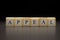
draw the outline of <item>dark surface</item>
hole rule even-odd
[[[56,27],[5,27],[5,24],[2,22],[0,22],[0,40],[59,40],[60,38],[60,22],[58,20],[57,25]]]

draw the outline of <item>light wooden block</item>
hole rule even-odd
[[[56,26],[56,18],[54,17],[6,17],[6,26]]]
[[[47,26],[47,17],[40,17],[40,26]]]
[[[23,17],[15,17],[15,26],[22,26],[22,21]]]
[[[6,26],[15,26],[14,21],[14,17],[6,17]]]
[[[56,26],[56,18],[54,17],[49,17],[47,18],[48,22],[48,26]]]
[[[24,17],[22,21],[23,21],[23,25],[21,26],[30,26],[31,21],[30,23],[30,17]]]
[[[31,26],[39,26],[39,18],[37,17],[32,17],[31,20]]]

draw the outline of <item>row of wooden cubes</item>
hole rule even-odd
[[[56,18],[54,17],[6,17],[6,26],[56,26]]]

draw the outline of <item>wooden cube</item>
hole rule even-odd
[[[15,26],[14,23],[14,17],[6,17],[6,26]]]
[[[56,26],[56,18],[54,17],[49,17],[47,18],[48,22],[48,26]]]
[[[32,17],[31,20],[31,26],[35,26],[33,27],[38,26],[39,26],[39,18],[37,17]]]
[[[22,21],[23,21],[22,27],[23,26],[30,26],[31,21],[30,23],[30,17],[24,17]]]
[[[40,23],[40,26],[47,26],[47,17],[40,17],[40,21],[39,19]]]
[[[15,26],[22,26],[22,18],[24,17],[15,17]]]

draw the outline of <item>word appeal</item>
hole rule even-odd
[[[56,18],[54,17],[6,17],[6,26],[56,26]]]

